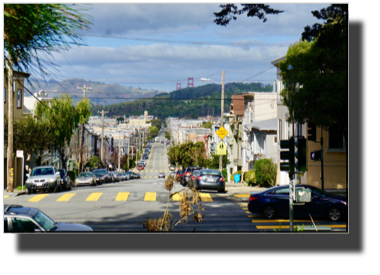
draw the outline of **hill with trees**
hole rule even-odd
[[[167,117],[196,118],[200,116],[219,116],[221,109],[221,86],[216,84],[209,84],[207,85],[181,89],[170,93],[159,94],[152,98],[139,100],[104,106],[95,106],[92,111],[93,116],[103,109],[109,112],[108,116],[124,116],[141,115],[146,109],[151,114],[160,119],[164,119]],[[273,88],[272,85],[265,85],[261,83],[227,83],[225,86],[224,107],[225,113],[229,109],[231,102],[232,95],[250,91],[261,92],[272,92]]]

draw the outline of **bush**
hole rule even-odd
[[[226,180],[227,178],[227,171],[228,170],[224,169],[222,171],[222,175]]]
[[[246,171],[244,181],[249,185],[247,186],[252,186],[256,184],[255,171],[253,170],[251,170],[247,172]]]
[[[277,170],[277,165],[273,163],[274,162],[270,159],[259,159],[255,164],[255,170],[254,168],[255,174],[256,183],[262,186],[274,186],[276,182]]]

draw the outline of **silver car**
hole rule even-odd
[[[34,168],[30,174],[25,174],[28,178],[26,181],[26,189],[30,192],[36,193],[37,190],[48,191],[53,191],[55,192],[62,191],[61,183],[61,179],[60,172],[53,166],[40,166]]]
[[[78,177],[75,181],[75,186],[88,185],[96,185],[96,177],[94,173],[92,172],[81,172]]]

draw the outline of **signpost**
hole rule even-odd
[[[226,155],[226,146],[223,142],[223,139],[228,135],[228,131],[222,126],[221,126],[216,133],[219,137],[220,137],[221,141],[217,146],[216,156],[217,155],[221,156],[220,157],[219,165],[219,169],[222,173],[222,155]]]
[[[228,132],[222,125],[216,133],[221,139],[222,141],[228,134]]]
[[[216,155],[226,155],[227,153],[226,146],[222,140],[217,146]]]

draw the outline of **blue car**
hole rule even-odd
[[[296,185],[296,188],[303,188],[311,190],[311,202],[303,203],[298,203],[294,202],[293,210],[294,216],[303,217],[309,216],[309,214],[313,217],[326,217],[333,221],[337,221],[346,217],[348,208],[346,197],[329,193],[315,187],[307,185]],[[284,216],[289,217],[289,185],[281,186],[270,188],[262,192],[255,192],[250,194],[248,209],[252,214],[261,214],[266,218],[271,219],[277,216]]]

